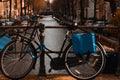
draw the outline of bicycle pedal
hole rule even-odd
[[[96,64],[98,60],[99,59],[95,59],[93,63],[92,62],[92,66],[93,68]]]
[[[75,71],[76,73],[80,75],[82,73],[80,71],[76,70]]]

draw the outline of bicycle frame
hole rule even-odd
[[[46,51],[44,52],[51,59],[53,58],[49,55],[49,53],[55,53],[58,54],[58,57],[62,57],[62,53],[64,53],[64,48],[66,43],[68,39],[68,33],[70,32],[68,30],[66,34],[63,42],[59,51],[53,51],[48,48],[45,46],[44,43],[40,43],[40,44],[38,42],[35,42],[36,44],[38,44],[38,47],[36,48],[36,51],[40,52],[39,51],[43,52],[42,51]],[[39,41],[41,41],[41,40],[43,37],[41,37]],[[40,50],[38,51],[38,50]]]
[[[69,29],[66,34],[63,42],[61,47],[60,51],[53,51],[47,48],[44,44],[44,40],[45,34],[44,34],[44,28],[41,28],[40,29],[35,27],[34,29],[33,27],[32,36],[31,34],[30,38],[25,37],[23,35],[23,39],[24,38],[27,40],[28,40],[28,44],[27,45],[31,44],[31,42],[33,46],[34,46],[36,54],[34,55],[29,52],[29,54],[33,57],[31,58],[35,59],[36,62],[37,60],[37,58],[40,57],[40,67],[39,74],[37,75],[41,76],[45,75],[44,76],[46,75],[45,70],[45,66],[44,61],[45,63],[44,59],[45,61],[44,57],[45,59],[44,55],[46,54],[51,60],[52,62],[54,58],[53,59],[51,55],[48,54],[51,53],[58,53],[58,57],[55,58],[61,59],[59,58],[63,58],[65,52],[64,48],[67,41],[69,40],[70,42],[70,38],[69,35],[71,31]],[[39,38],[38,39],[38,41],[35,40],[35,37]],[[39,55],[35,55],[38,53],[41,53]],[[35,45],[37,45],[37,46],[35,49]],[[34,68],[36,63],[35,61]],[[50,71],[52,69],[51,67]],[[43,29],[42,31],[41,29],[42,29]]]
[[[60,49],[59,51],[55,51],[51,50],[45,46],[44,41],[44,36],[45,38],[44,31],[45,30],[39,30],[39,27],[33,27],[33,30],[31,34],[30,33],[30,38],[25,37],[24,35],[18,34],[19,36],[25,38],[23,39],[27,40],[28,44],[31,44],[31,42],[34,47],[37,54],[38,53],[45,51],[44,52],[51,60],[52,58],[49,54],[49,53],[53,53],[58,54],[58,57],[62,57],[62,53],[64,53],[64,49],[65,45],[68,40],[70,41],[69,35],[71,31],[69,30],[68,29],[64,39]],[[36,56],[35,57],[32,53],[31,56],[35,59],[36,59],[41,55]],[[35,40],[35,36],[38,40],[38,41]],[[25,34],[27,34],[26,32]],[[36,46],[38,47],[35,47]]]

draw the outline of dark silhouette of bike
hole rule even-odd
[[[75,30],[79,28],[73,24],[67,24],[69,23],[64,24],[66,27],[67,31],[62,46],[61,44],[61,49],[57,52],[51,50],[45,46],[44,41],[44,33],[45,27],[43,24],[39,23],[40,24],[34,24],[36,25],[32,28],[26,27],[25,32],[23,33],[16,33],[13,35],[14,39],[6,45],[1,54],[0,61],[1,65],[1,69],[4,75],[9,78],[12,79],[19,79],[23,78],[27,75],[28,75],[31,70],[35,67],[36,61],[41,55],[46,54],[51,60],[50,64],[51,68],[49,71],[49,72],[53,69],[55,70],[66,69],[69,74],[73,77],[79,80],[90,80],[94,78],[99,75],[104,68],[106,61],[105,55],[106,53],[104,49],[100,43],[96,40],[95,44],[96,48],[96,52],[94,53],[90,52],[86,54],[82,55],[83,54],[75,54],[73,50],[72,42],[71,38],[72,34],[74,34]],[[53,58],[52,57],[50,54],[51,53],[57,53],[58,55],[57,57]],[[66,44],[67,46],[67,47],[65,46]]]

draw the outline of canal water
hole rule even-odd
[[[66,31],[66,29],[58,28],[46,28],[45,33],[45,43],[46,47],[50,49],[51,50],[55,51],[59,51],[61,47],[62,43],[63,42]],[[57,22],[58,21],[56,21],[51,17],[53,16],[44,16],[44,18],[40,19],[40,22],[44,24],[46,25],[44,26],[57,26],[55,27],[60,26]],[[52,70],[51,73],[48,73],[48,71],[50,68],[49,64],[50,66],[50,59],[46,56],[45,55],[45,59],[46,73],[49,74],[64,74],[68,73],[64,70]],[[34,71],[33,69],[31,73],[34,74],[38,74],[39,70],[39,59],[37,61],[36,68]],[[53,58],[57,56],[57,54],[51,54],[51,55]]]

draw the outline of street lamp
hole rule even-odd
[[[51,5],[54,1],[55,0],[49,0],[49,1]]]
[[[55,1],[53,0],[45,0],[45,1],[50,3],[51,4]]]

